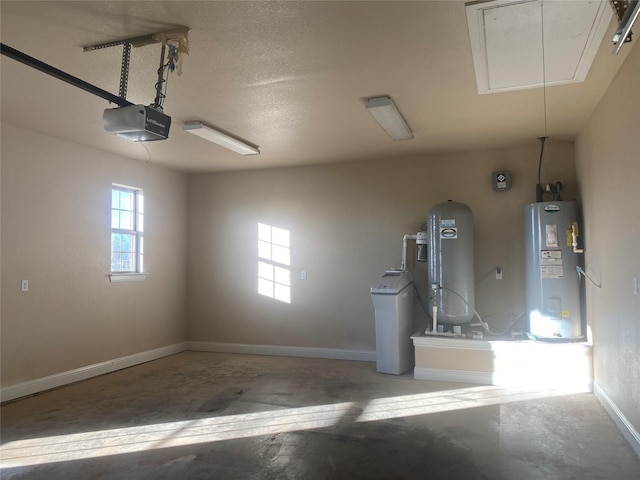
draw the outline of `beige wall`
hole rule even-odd
[[[179,342],[186,340],[186,317],[185,292],[186,278],[187,176],[154,166],[123,158],[3,124],[1,153],[2,279],[2,385],[6,386]],[[150,275],[142,282],[110,284],[107,275],[110,269],[110,191],[112,182],[144,188],[145,198],[145,263]],[[20,292],[20,279],[28,279],[30,290],[25,293]]]
[[[526,147],[408,159],[190,176],[189,269],[188,295],[190,340],[265,345],[282,345],[364,350],[375,350],[374,312],[368,288],[387,268],[400,266],[403,233],[416,233],[434,204],[451,199],[466,203],[473,209],[475,228],[476,305],[481,314],[495,316],[488,321],[497,328],[524,309],[523,205],[534,200],[540,146],[535,139]],[[292,255],[292,302],[288,305],[257,295],[257,227],[258,221],[291,231]],[[561,181],[567,186],[565,200],[576,198],[573,144],[549,142],[545,152],[542,182]],[[492,170],[511,169],[514,187],[508,192],[493,192],[490,180]],[[415,276],[424,290],[426,286],[424,264],[417,265]],[[503,267],[504,280],[495,280],[494,267]],[[307,271],[308,279],[300,280],[300,271]]]
[[[636,429],[640,432],[640,296],[633,293],[633,276],[640,278],[640,46],[630,43],[631,52],[576,143],[576,159],[584,208],[585,256],[587,273],[603,286],[600,290],[588,283],[586,291],[587,314],[593,326],[595,381],[618,407]]]

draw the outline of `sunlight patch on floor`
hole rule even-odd
[[[0,467],[7,468],[77,460],[138,452],[156,449],[198,444],[297,431],[325,428],[336,425],[339,421],[364,422],[460,410],[561,395],[574,392],[563,390],[542,390],[489,386],[467,388],[411,395],[395,396],[373,399],[365,403],[347,402],[306,407],[281,409],[264,412],[249,413],[123,428],[11,441],[0,447]]]
[[[363,422],[430,414],[481,407],[520,401],[525,401],[582,392],[582,389],[535,389],[524,387],[508,387],[486,386],[426,394],[398,396],[371,400],[356,421]]]

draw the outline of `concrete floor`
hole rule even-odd
[[[314,359],[186,352],[4,405],[1,410],[2,425],[0,454],[3,479],[307,479],[510,479],[619,479],[640,479],[640,462],[593,394],[415,381],[409,373],[399,377],[377,374],[373,363]]]

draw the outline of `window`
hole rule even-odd
[[[142,189],[113,185],[112,190],[111,225],[111,273],[142,273],[144,268],[143,259],[143,217],[144,205]]]
[[[290,290],[291,286],[289,264],[290,266],[290,232],[287,230],[260,223],[258,225],[258,256],[260,260],[258,262],[258,294],[266,296],[287,303],[291,303],[291,295]]]

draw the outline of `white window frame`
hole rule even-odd
[[[110,239],[111,272],[110,275],[110,282],[135,281],[144,280],[146,276],[144,269],[144,194],[141,188],[133,187],[117,184],[112,184],[110,216],[111,220]],[[128,270],[113,270],[113,255],[121,252],[114,252],[113,234],[120,234],[131,235],[133,238],[133,257],[134,267]],[[115,208],[113,201],[113,195],[115,191],[133,194],[133,206],[132,210],[120,208],[120,204]],[[132,228],[120,228],[120,225],[114,226],[113,217],[114,211],[123,212],[131,212],[132,216]]]

